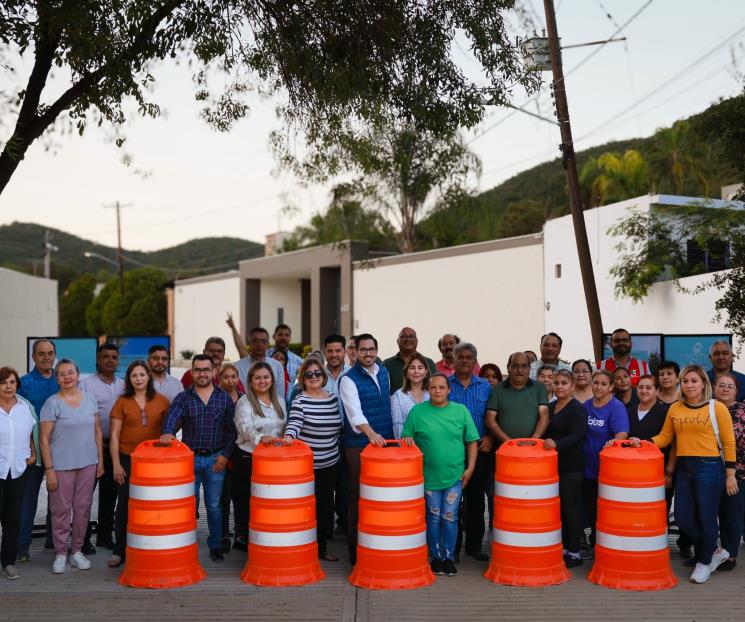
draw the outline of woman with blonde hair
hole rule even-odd
[[[252,461],[252,454],[259,443],[269,443],[280,440],[285,428],[287,416],[284,402],[278,399],[275,379],[270,365],[262,360],[253,364],[247,375],[247,393],[238,400],[235,409],[235,424],[237,433],[236,450],[233,455],[234,460],[235,516],[235,537],[233,548],[246,551],[248,547],[248,530]]]
[[[712,388],[705,370],[696,364],[683,367],[679,377],[681,399],[671,405],[660,433],[650,440],[661,449],[675,442],[677,457],[675,476],[675,518],[679,528],[693,540],[696,566],[689,580],[694,583],[705,583],[716,568],[730,557],[728,551],[717,547],[718,529],[717,516],[723,494],[734,495],[739,491],[735,473],[736,450],[732,419],[726,406],[712,398]],[[633,436],[631,442],[636,446],[641,441]],[[722,461],[721,450],[725,454]]]

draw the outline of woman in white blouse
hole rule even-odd
[[[0,372],[0,523],[2,529],[2,543],[0,549],[2,575],[8,579],[20,579],[15,567],[18,548],[21,508],[26,482],[25,476],[27,465],[32,464],[37,460],[33,433],[36,421],[27,402],[17,397],[16,392],[20,385],[20,380],[16,371],[9,367],[1,367]]]
[[[281,442],[287,419],[285,405],[278,398],[272,369],[268,363],[262,361],[254,363],[247,375],[247,393],[237,401],[235,411],[235,424],[237,432],[236,448],[233,454],[233,477],[235,489],[235,537],[233,548],[246,551],[248,547],[248,530],[251,477],[252,453],[259,443]]]
[[[428,385],[430,374],[426,359],[420,354],[415,352],[404,367],[404,382],[403,387],[395,392],[391,397],[391,409],[394,437],[400,440],[404,424],[409,412],[413,406],[429,399]]]

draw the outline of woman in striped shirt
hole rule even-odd
[[[328,379],[321,363],[315,358],[308,358],[299,368],[297,376],[302,392],[293,400],[289,415],[284,438],[289,445],[295,438],[307,444],[313,452],[314,463],[318,552],[320,558],[329,561],[338,561],[338,558],[327,550],[326,539],[326,527],[333,524],[333,496],[340,456],[339,438],[342,427],[342,419],[337,398],[323,389]]]

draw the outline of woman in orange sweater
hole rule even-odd
[[[675,517],[679,528],[693,539],[696,565],[690,579],[694,583],[705,583],[715,569],[729,557],[728,551],[716,547],[719,533],[717,519],[721,497],[725,492],[730,495],[737,494],[738,486],[735,476],[735,440],[731,416],[724,405],[712,399],[712,388],[706,372],[699,365],[689,365],[682,370],[679,377],[681,393],[680,400],[671,405],[660,433],[651,439],[661,449],[676,441],[677,465],[675,477]],[[631,443],[638,446],[639,438],[631,438]],[[724,462],[720,454],[720,446],[724,452]]]

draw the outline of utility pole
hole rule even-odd
[[[120,212],[122,207],[127,207],[131,204],[122,205],[118,200],[112,205],[105,205],[104,208],[113,208],[116,210],[117,232],[117,252],[118,274],[120,282],[120,288],[123,293],[124,287],[124,275],[123,254],[121,238],[121,221]]]
[[[50,230],[45,230],[43,249],[44,251],[44,260],[43,277],[49,279],[51,276],[51,253],[59,251],[59,248],[51,243],[52,237]]]
[[[561,52],[553,0],[544,0],[547,32],[553,77],[553,87],[558,121],[560,126],[562,159],[566,173],[569,192],[569,200],[582,279],[590,325],[595,359],[598,361],[602,360],[602,322],[595,280],[581,200],[576,160],[571,129],[562,64]]]

